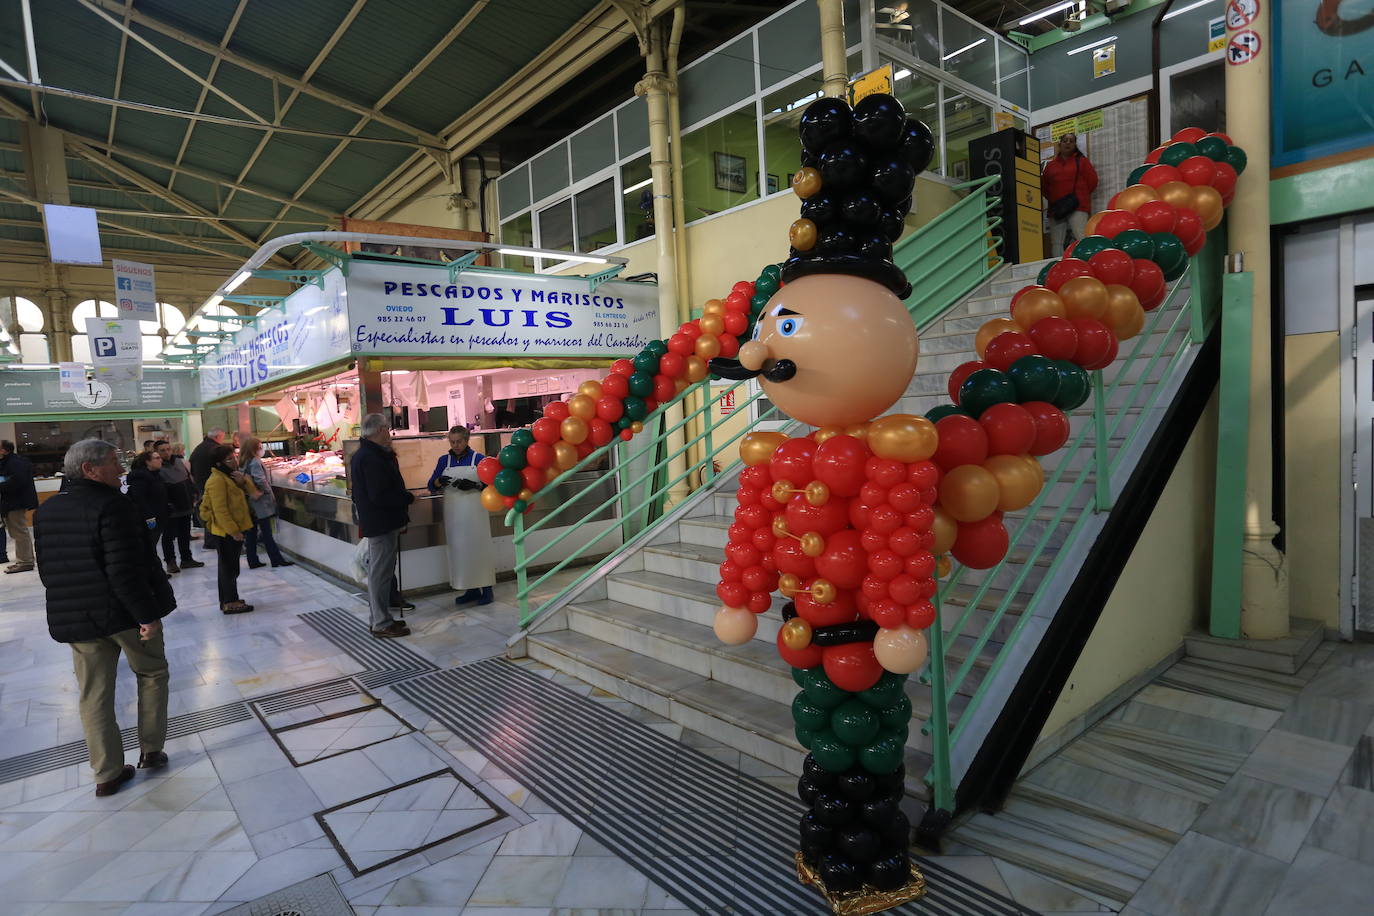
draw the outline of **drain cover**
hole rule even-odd
[[[354,911],[349,905],[330,875],[325,874],[298,883],[222,912],[221,916],[354,916]]]

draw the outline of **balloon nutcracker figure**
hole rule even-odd
[[[804,437],[757,431],[742,440],[737,509],[720,571],[715,634],[728,645],[751,640],[776,588],[788,599],[777,646],[800,688],[792,707],[798,739],[809,751],[797,792],[809,809],[801,820],[797,864],[799,878],[818,887],[837,914],[874,913],[922,895],[925,882],[908,857],[910,825],[898,806],[904,795],[904,750],[912,709],[904,683],[927,660],[926,630],[934,621],[937,468],[930,460],[938,445],[935,427],[922,416],[881,415],[902,397],[915,371],[919,350],[916,328],[903,302],[912,288],[891,257],[911,204],[915,177],[931,161],[932,133],[888,94],[873,94],[851,106],[830,97],[813,102],[801,117],[802,162],[793,182],[802,213],[789,229],[790,255],[781,270],[783,285],[768,301],[736,359],[712,359],[711,370],[731,379],[759,377],[767,397],[789,416],[817,429]]]

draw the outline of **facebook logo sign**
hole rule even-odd
[[[92,340],[94,355],[98,357],[117,357],[117,349],[114,337],[94,337]]]
[[[132,282],[132,278],[126,277],[117,277],[117,290],[133,290]]]

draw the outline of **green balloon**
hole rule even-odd
[[[830,715],[830,728],[839,740],[852,747],[862,747],[868,744],[879,734],[880,721],[877,712],[857,699],[849,699],[836,708]]]
[[[1233,167],[1238,175],[1243,173],[1248,163],[1248,158],[1245,152],[1241,148],[1234,146],[1228,146],[1225,162],[1226,161]]]
[[[951,404],[944,404],[933,408],[924,415],[930,422],[935,423],[947,416],[954,415],[972,416],[967,411],[958,406]]]
[[[1126,182],[1127,187],[1140,183],[1140,179],[1153,165],[1148,163],[1133,170],[1130,174]]]
[[[791,675],[794,682],[799,688],[805,688],[805,683],[806,673],[809,669],[793,667],[791,670]]]
[[[528,507],[527,501],[523,500],[517,500],[512,507],[517,513],[524,513]]]
[[[526,449],[535,442],[534,436],[530,430],[526,429],[518,429],[511,435],[510,445],[515,446],[522,449]]]
[[[809,749],[816,762],[824,769],[831,772],[842,772],[851,768],[856,764],[858,756],[856,750],[843,742],[832,732],[828,730],[816,731]]]
[[[809,700],[805,692],[799,692],[792,702],[792,715],[797,728],[815,731],[826,727],[830,721],[830,711]]]
[[[1051,261],[1044,266],[1037,277],[1037,285],[1044,286],[1049,271],[1055,262]]]
[[[810,750],[813,746],[816,734],[813,730],[806,729],[797,724],[794,730],[798,741],[803,747]]]
[[[757,290],[751,299],[751,312],[756,313],[760,313],[772,294],[765,294]]]
[[[1194,143],[1199,154],[1218,162],[1226,161],[1228,145],[1221,137],[1204,136]]]
[[[894,772],[902,765],[904,758],[904,742],[898,735],[890,734],[881,736],[862,750],[859,756],[860,762],[864,769],[876,775],[886,775]]]
[[[623,399],[623,407],[626,415],[621,419],[627,419],[632,422],[637,421],[642,421],[647,414],[647,406],[642,398],[634,395],[629,395]]]
[[[660,357],[651,351],[645,351],[635,356],[632,361],[636,374],[643,374],[650,378],[650,386],[647,394],[652,392],[652,376],[658,372]],[[631,375],[631,383],[633,384],[634,375]]]
[[[1152,238],[1155,244],[1155,255],[1153,259],[1163,273],[1167,282],[1178,278],[1186,269],[1188,262],[1188,254],[1181,241],[1173,233],[1153,233]]]
[[[653,340],[645,347],[660,358],[668,352],[668,348],[666,344],[663,340]]]
[[[1054,361],[1060,373],[1060,386],[1057,398],[1050,402],[1064,411],[1070,411],[1082,405],[1088,398],[1091,392],[1090,378],[1086,370],[1069,361]]]
[[[880,726],[883,731],[904,732],[909,728],[912,712],[912,706],[908,697],[903,693],[893,705],[879,709]]]
[[[520,492],[524,485],[521,473],[517,470],[509,468],[505,468],[496,474],[493,483],[497,491],[503,496],[516,496]]]
[[[900,675],[885,671],[878,682],[868,689],[857,694],[858,698],[865,703],[876,708],[885,708],[897,702],[897,698],[905,696],[904,691],[907,675]]]
[[[781,265],[774,263],[772,263],[765,266],[761,272],[761,276],[765,275],[770,277],[775,280],[781,279]]]
[[[846,700],[850,694],[837,686],[825,675],[824,668],[818,667],[811,669],[807,669],[804,679],[803,689],[809,700],[826,709],[832,709]]]
[[[1019,358],[1008,370],[1007,374],[1015,389],[1017,402],[1042,401],[1053,403],[1058,394],[1060,386],[1060,374],[1053,360],[1036,354]]]
[[[641,398],[646,398],[652,396],[654,389],[653,377],[649,372],[637,371],[628,378],[628,390],[631,395]]]
[[[618,430],[621,430],[629,428],[633,422],[629,416],[623,416],[618,420],[616,421],[615,425]]]
[[[525,450],[513,444],[509,444],[501,448],[498,454],[498,460],[502,467],[519,471],[527,465]]]
[[[1112,239],[1099,235],[1090,235],[1079,241],[1074,247],[1072,257],[1086,261],[1098,252],[1118,247]]]
[[[761,294],[770,297],[779,290],[779,279],[763,273],[755,282],[756,295]]]
[[[999,370],[988,368],[975,371],[964,381],[959,390],[959,401],[961,406],[976,418],[986,409],[994,404],[1016,400],[1016,391],[1010,379]]]
[[[1133,258],[1148,260],[1153,260],[1154,250],[1154,242],[1149,233],[1142,229],[1129,229],[1118,234],[1114,240],[1115,247],[1127,253]]]
[[[1197,147],[1191,143],[1180,142],[1171,144],[1161,153],[1159,162],[1176,167],[1185,160],[1199,154]]]

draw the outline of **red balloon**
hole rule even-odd
[[[934,513],[929,504],[913,512],[908,514],[905,520],[907,526],[919,534],[923,534],[932,528],[935,518]],[[923,500],[927,494],[923,493]]]
[[[764,555],[763,564],[768,565],[776,540],[768,527],[761,527],[754,530],[750,543]]]
[[[1171,139],[1175,142],[1186,143],[1195,143],[1204,136],[1208,135],[1201,127],[1185,127],[1177,131]]]
[[[857,495],[866,479],[864,468],[870,454],[866,445],[856,437],[836,434],[817,447],[812,462],[815,478],[829,487],[833,496],[848,498]]]
[[[538,442],[552,445],[561,440],[560,420],[549,417],[544,417],[535,421],[531,427],[531,433]]]
[[[1212,132],[1205,134],[1207,136],[1220,138],[1229,145],[1233,145],[1231,138],[1227,134],[1220,132]]]
[[[1071,319],[1050,316],[1041,319],[1035,323],[1027,333],[1042,355],[1054,360],[1066,360],[1072,357],[1078,346],[1078,333]]]
[[[589,433],[588,440],[597,448],[607,444],[613,439],[615,431],[607,421],[598,416],[589,421]]]
[[[744,569],[740,580],[750,592],[771,592],[778,586],[778,573],[770,572],[761,566],[755,566]]]
[[[868,527],[869,519],[870,506],[864,503],[861,497],[849,501],[849,517],[851,527],[863,531]]]
[[[889,598],[880,598],[871,602],[869,610],[869,616],[879,627],[893,629],[901,626],[905,621],[905,609],[895,601]]]
[[[934,556],[927,551],[908,558],[906,562],[906,573],[918,579],[930,578],[934,575],[936,568],[936,562]]]
[[[1162,271],[1159,266],[1152,261],[1141,259],[1135,259],[1135,276],[1129,286],[1143,305],[1147,299],[1151,298],[1166,285]]]
[[[625,441],[629,441],[633,438],[633,434],[629,428],[620,430],[619,435],[620,438]]]
[[[486,485],[492,485],[496,475],[503,467],[495,457],[487,457],[478,463],[476,473],[479,479]]]
[[[767,612],[771,607],[772,601],[772,597],[770,593],[766,592],[754,592],[749,595],[746,607],[751,613],[760,614]]]
[[[1237,179],[1237,174],[1233,166],[1226,162],[1214,163],[1216,172],[1211,185],[1225,198],[1234,192]]]
[[[1115,209],[1102,211],[1096,229],[1096,234],[1112,238],[1124,231],[1141,228],[1137,215],[1131,211]]]
[[[673,379],[681,378],[685,371],[685,357],[681,354],[671,351],[660,357],[660,373]]]
[[[1066,258],[1054,263],[1048,272],[1044,285],[1051,290],[1057,292],[1063,284],[1074,278],[1082,276],[1093,276],[1092,269],[1086,261],[1074,258]]]
[[[612,373],[602,380],[602,396],[622,399],[628,395],[628,381],[627,377],[616,373]]]
[[[906,467],[899,461],[874,456],[865,461],[864,470],[866,478],[879,488],[890,488],[895,485],[906,480]],[[869,505],[876,505],[880,502],[885,501],[885,499],[869,501]]]
[[[612,364],[611,369],[612,373],[628,378],[635,371],[632,360],[623,358],[615,360]]]
[[[958,392],[964,381],[974,372],[980,369],[989,368],[988,364],[980,360],[973,360],[960,365],[951,372],[947,388],[951,400],[954,404],[959,404]]]
[[[885,537],[896,531],[903,523],[903,513],[898,512],[894,507],[885,503],[881,505],[872,507],[870,514],[870,530],[875,532]]]
[[[1145,158],[1145,163],[1152,164],[1158,163],[1161,156],[1168,144],[1164,144],[1151,151]]]
[[[1154,295],[1147,299],[1140,302],[1143,310],[1147,312],[1151,311],[1161,305],[1167,297],[1168,292],[1167,287],[1162,285],[1158,289]]]
[[[846,529],[837,532],[826,540],[826,549],[815,561],[817,573],[834,584],[839,589],[852,590],[860,587],[867,573],[867,556],[861,545],[860,533],[852,529]],[[749,582],[747,570],[745,582]],[[776,587],[776,575],[773,580]]]
[[[887,503],[888,489],[872,481],[868,481],[861,486],[858,498],[860,502],[870,508]],[[858,527],[867,527],[867,524]]]
[[[1206,232],[1198,232],[1188,239],[1183,241],[1184,249],[1190,257],[1196,256],[1202,249],[1206,242]]]
[[[624,413],[624,407],[621,399],[609,396],[602,396],[596,400],[596,413],[597,417],[609,423],[613,423],[621,419]]]
[[[1031,415],[1036,427],[1036,438],[1028,452],[1030,455],[1041,456],[1049,454],[1061,448],[1071,432],[1069,422],[1063,411],[1048,402],[1040,401],[1030,401],[1020,405]]]
[[[719,355],[728,359],[736,357],[739,351],[740,344],[737,338],[729,335],[722,335],[718,337],[720,349]]]
[[[574,446],[579,460],[588,457],[594,451],[596,447],[589,438]]]
[[[726,560],[719,566],[720,580],[724,582],[737,582],[741,580],[742,574],[742,569],[736,564],[731,561]]]
[[[927,460],[908,464],[907,480],[923,490],[936,487],[939,483],[940,473],[939,467],[931,460]]]
[[[966,464],[982,464],[988,456],[987,434],[978,421],[969,416],[954,414],[940,419],[936,424],[939,443],[932,459],[941,469],[947,471]]]
[[[958,523],[958,531],[951,553],[954,558],[966,566],[976,569],[986,569],[996,565],[1006,554],[1009,544],[1008,534],[1002,520],[1002,514],[996,511],[978,522]]]
[[[783,634],[780,629],[776,641],[777,649],[780,657],[791,667],[805,669],[814,668],[822,664],[822,648],[813,643],[801,649],[790,649],[783,640]]]
[[[721,602],[728,607],[736,608],[744,606],[748,598],[748,589],[740,582],[723,582],[717,584],[716,593]]]
[[[737,337],[742,334],[748,327],[748,316],[744,311],[727,311],[723,317],[723,324],[725,333]]]
[[[518,498],[514,496],[505,496],[502,501],[505,508],[509,509],[513,508]]]
[[[656,400],[660,402],[664,402],[672,399],[676,393],[676,388],[674,383],[674,379],[666,375],[660,374],[653,377],[653,382],[654,386],[653,393]]]
[[[813,506],[799,493],[786,504],[785,515],[789,531],[798,535],[815,532],[827,538],[843,529],[848,527],[848,500],[833,497],[822,506]]]
[[[906,573],[902,573],[894,578],[888,583],[889,593],[894,601],[902,605],[913,605],[922,599],[921,588],[916,578]]]
[[[867,556],[867,568],[873,575],[882,580],[889,581],[902,572],[904,568],[904,560],[892,550],[888,549],[872,553]]]
[[[844,690],[855,692],[866,690],[876,684],[885,671],[875,657],[872,642],[859,642],[827,647],[822,650],[823,665],[826,674],[834,684]]]
[[[1169,182],[1183,180],[1180,172],[1176,167],[1164,164],[1155,164],[1139,178],[1139,183],[1156,189]]]
[[[695,353],[695,345],[693,340],[688,335],[681,333],[675,333],[668,338],[667,345],[670,353],[684,357]]]
[[[1179,208],[1177,212],[1178,216],[1174,232],[1187,246],[1187,242],[1200,234],[1205,242],[1205,232],[1200,215],[1194,210],[1190,208]]]
[[[1134,277],[1134,258],[1119,249],[1105,249],[1093,255],[1089,260],[1095,276],[1105,284],[1129,285],[1130,280]]]
[[[1108,206],[1108,210],[1115,210],[1119,209],[1118,204],[1119,204],[1120,192],[1118,192],[1109,199]]]
[[[931,601],[921,601],[907,609],[905,623],[915,629],[925,629],[932,625],[936,618],[936,609]]]
[[[725,554],[728,559],[734,562],[742,568],[746,568],[760,564],[761,554],[749,541],[752,531],[746,526],[740,525],[743,535],[741,540],[733,540],[725,546]]]
[[[799,541],[793,538],[780,538],[777,542],[773,550],[772,556],[779,572],[792,574],[804,579],[816,576],[814,559],[805,555],[802,550]]]
[[[1115,357],[1117,339],[1111,330],[1097,319],[1073,319],[1079,338],[1079,345],[1070,361],[1086,369],[1100,368],[1109,364]]]
[[[531,466],[521,469],[521,474],[525,487],[536,492],[540,490],[547,483],[547,477],[543,469]]]
[[[920,551],[920,535],[912,527],[903,527],[889,535],[888,546],[892,551],[900,556],[908,559]]]
[[[1018,404],[1004,402],[994,405],[983,412],[978,420],[986,432],[989,455],[1018,455],[1027,452],[1034,441],[1036,431],[1034,422],[1030,415]]]
[[[735,289],[726,297],[724,301],[727,311],[742,312],[748,312],[750,303],[749,301],[752,296],[752,291],[748,293],[741,292],[738,288],[740,284],[737,283]]]
[[[984,353],[984,361],[990,366],[1003,372],[1007,371],[1013,363],[1025,356],[1038,355],[1038,351],[1031,339],[1023,333],[1009,331],[1000,334],[987,344]]]
[[[567,403],[562,401],[554,401],[545,406],[543,413],[545,418],[561,423],[562,420],[567,419],[570,415],[570,411]]]
[[[694,340],[702,334],[698,321],[694,320],[681,324],[678,331]]]
[[[739,474],[739,483],[741,487],[761,488],[771,487],[772,479],[766,466],[760,465],[743,468]]]
[[[1010,307],[1014,307],[1016,303],[1022,295],[1031,290],[1039,288],[1035,283],[1021,288],[1012,295],[1009,304]]]
[[[896,510],[904,515],[913,512],[922,507],[920,487],[905,481],[905,467],[903,473],[903,481],[892,487],[888,495],[888,503]]]
[[[1184,160],[1178,167],[1184,181],[1192,186],[1210,186],[1216,176],[1216,169],[1214,160],[1206,156],[1198,155]]]
[[[800,488],[814,479],[813,460],[817,447],[813,440],[804,437],[788,439],[778,446],[771,457],[770,470],[774,482],[785,480]]]
[[[1147,201],[1136,212],[1140,222],[1141,228],[1150,233],[1171,233],[1175,231],[1177,212],[1176,208],[1164,200]]]
[[[734,520],[752,529],[757,529],[767,525],[771,525],[772,515],[762,505],[755,504],[744,504],[737,506],[734,512]],[[752,534],[749,540],[752,544]]]
[[[530,467],[542,470],[553,465],[555,458],[555,453],[553,447],[546,443],[537,441],[526,448],[526,457],[527,463]],[[479,463],[479,479],[481,475],[481,464],[490,459],[484,459],[484,462]]]
[[[1076,239],[1069,243],[1064,252],[1063,257],[1065,258],[1069,258],[1073,257],[1073,252],[1077,245],[1079,240]]]
[[[838,591],[835,600],[828,604],[816,603],[809,593],[799,591],[793,600],[799,616],[814,626],[826,626],[842,623],[852,622],[857,616],[857,610],[854,599],[856,594],[851,591]]]

